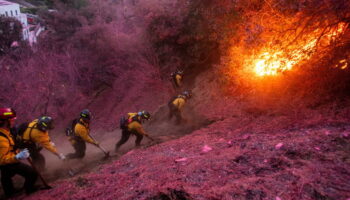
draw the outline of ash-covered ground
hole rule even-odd
[[[347,200],[350,196],[350,126],[347,118],[349,111],[346,107],[335,114],[327,105],[314,111],[308,110],[302,119],[292,115],[264,112],[250,108],[229,98],[218,100],[210,98],[209,89],[205,91],[198,87],[193,90],[197,94],[188,105],[185,115],[187,122],[180,126],[166,120],[166,106],[158,108],[153,120],[146,125],[145,129],[161,143],[157,144],[144,139],[142,148],[132,150],[134,137],[119,153],[108,160],[102,161],[103,153],[96,151],[88,156],[81,163],[71,166],[79,171],[74,177],[66,177],[50,183],[54,188],[50,190],[44,190],[27,197],[22,196],[17,199],[158,199],[301,199],[324,199]],[[106,134],[106,140],[101,143],[112,151],[118,138],[119,130]],[[108,134],[117,135],[113,140],[109,138]],[[205,96],[209,97],[204,101],[200,100]],[[203,80],[199,78],[197,84]]]

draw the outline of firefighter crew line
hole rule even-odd
[[[26,194],[30,194],[40,189],[34,185],[39,175],[45,185],[48,186],[41,176],[39,171],[44,171],[46,165],[45,158],[40,152],[44,148],[56,156],[59,160],[80,159],[84,158],[86,149],[86,143],[90,143],[100,149],[109,157],[109,153],[90,135],[90,125],[92,117],[91,112],[87,109],[82,110],[77,118],[72,120],[70,124],[66,129],[66,135],[74,150],[74,152],[65,155],[57,150],[54,143],[50,140],[49,131],[54,130],[54,120],[49,116],[42,116],[29,123],[25,123],[15,126],[16,114],[15,110],[11,108],[0,108],[0,158],[1,184],[6,197],[11,197],[21,191],[14,188],[12,178],[16,175],[22,176],[25,180],[23,188]],[[119,122],[122,132],[120,140],[116,143],[115,150],[117,153],[121,146],[127,142],[131,135],[136,135],[135,146],[139,148],[144,137],[154,140],[144,129],[142,125],[145,121],[150,120],[151,114],[147,111],[143,111],[128,113],[126,117],[121,117]],[[191,98],[192,94],[187,90],[170,99],[168,103],[169,113],[169,121],[174,115],[176,119],[176,124],[183,122],[182,111],[187,101]],[[171,81],[176,92],[180,90],[183,85],[183,71],[178,70],[171,74]],[[32,166],[22,163],[26,159]]]

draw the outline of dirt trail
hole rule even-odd
[[[115,145],[121,136],[121,129],[117,129],[111,132],[97,133],[92,130],[92,134],[101,144],[107,151],[110,151],[111,155],[108,159],[104,159],[104,155],[102,151],[92,145],[87,144],[86,156],[80,160],[61,161],[55,156],[45,150],[41,150],[46,159],[46,165],[47,171],[43,172],[42,173],[46,180],[50,183],[72,177],[71,176],[70,172],[74,172],[74,176],[80,176],[84,174],[98,170],[101,165],[113,162],[123,155],[127,153],[134,148],[134,142],[136,138],[132,136],[127,143],[123,145],[118,153],[114,152]],[[158,108],[152,116],[152,120],[144,124],[145,129],[156,141],[152,142],[147,138],[143,139],[141,148],[147,148],[151,146],[171,140],[179,138],[194,131],[210,124],[210,122],[197,114],[187,106],[184,111],[185,121],[179,125],[175,124],[175,119],[169,120],[168,117],[168,108],[166,103]],[[56,144],[58,149],[63,153],[67,154],[73,151],[73,149],[68,142],[61,138],[58,141],[64,141],[60,144]],[[24,183],[18,176],[16,180],[18,187]],[[42,184],[39,179],[38,183]]]

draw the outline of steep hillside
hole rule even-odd
[[[43,114],[56,117],[58,126],[51,136],[61,152],[68,153],[73,150],[63,134],[64,126],[84,108],[89,108],[93,113],[91,133],[112,155],[108,160],[102,160],[103,154],[98,148],[88,145],[85,159],[63,162],[48,154],[48,171],[42,173],[55,188],[48,190],[43,190],[29,196],[20,195],[17,199],[217,199],[273,199],[277,200],[292,199],[321,199],[348,200],[350,196],[350,103],[349,99],[350,73],[350,2],[346,0],[267,0],[263,1],[229,0],[216,1],[212,0],[128,0],[114,1],[83,0],[63,1],[57,4],[57,12],[42,13],[43,20],[47,23],[47,31],[34,51],[19,47],[20,57],[13,52],[1,59],[2,90],[0,94],[1,103],[15,107],[19,110],[19,121],[24,121]],[[152,114],[152,119],[144,124],[144,128],[155,140],[143,139],[141,148],[133,149],[134,137],[116,154],[112,151],[121,134],[118,124],[119,117],[125,113],[148,109]],[[177,69],[183,70],[185,84],[181,90],[191,90],[194,96],[187,102],[183,114],[186,120],[180,125],[168,119],[168,100],[176,94],[169,80],[169,74]],[[70,177],[67,171],[74,171],[74,176]]]
[[[348,181],[350,177],[350,148],[349,144],[350,136],[350,126],[348,122],[349,109],[344,109],[340,112],[335,114],[326,106],[322,109],[307,112],[307,117],[296,119],[292,116],[260,113],[252,113],[251,109],[246,109],[234,99],[227,98],[216,102],[214,93],[201,92],[196,87],[197,95],[187,108],[188,123],[192,122],[196,114],[207,120],[201,128],[184,137],[148,147],[129,151],[119,159],[95,169],[93,172],[53,183],[54,189],[47,191],[41,191],[25,199],[182,199],[346,199],[350,197],[350,186]],[[175,131],[167,120],[162,120],[164,124],[152,123],[147,126],[146,130],[156,130],[166,124],[170,134]],[[197,81],[199,86],[201,78],[207,79],[211,77],[210,73],[202,75]],[[214,81],[204,86],[214,86],[218,82]]]

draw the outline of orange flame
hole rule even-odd
[[[345,23],[341,23],[337,27],[330,31],[320,39],[318,35],[319,35],[320,31],[318,30],[315,31],[315,35],[309,37],[308,39],[304,40],[293,48],[288,47],[288,50],[282,49],[267,48],[263,48],[257,56],[253,56],[252,58],[247,60],[245,64],[254,71],[257,76],[272,76],[277,75],[282,72],[291,70],[294,66],[303,61],[310,59],[313,54],[317,48],[318,42],[324,44],[328,45],[338,37],[345,30],[347,25]]]

